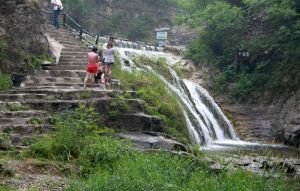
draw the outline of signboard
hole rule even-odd
[[[159,40],[167,40],[168,33],[166,32],[157,32],[156,35],[156,39]]]

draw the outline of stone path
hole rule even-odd
[[[61,56],[57,65],[48,64],[33,72],[25,78],[20,87],[9,91],[4,91],[0,92],[0,156],[7,151],[15,150],[20,153],[30,145],[35,137],[42,137],[47,133],[52,133],[54,129],[49,120],[52,113],[72,109],[82,104],[94,106],[99,115],[102,120],[103,125],[120,129],[126,132],[157,131],[161,130],[163,125],[161,119],[145,114],[145,102],[137,99],[124,99],[129,106],[130,110],[119,115],[118,119],[108,120],[104,117],[111,109],[111,102],[116,99],[118,95],[129,93],[135,96],[135,92],[130,91],[124,92],[119,81],[115,80],[108,85],[99,84],[91,90],[90,88],[83,89],[83,81],[85,74],[86,57],[90,49],[70,32],[64,29],[54,29],[54,26],[46,25],[48,35],[56,40],[63,45]],[[24,190],[36,182],[28,180],[28,177],[40,177],[44,181],[56,179],[57,173],[46,172],[48,171],[38,173],[25,170],[20,170],[19,166],[28,166],[27,161],[4,161],[0,158],[0,184],[9,185]],[[3,178],[3,172],[9,167],[16,174],[11,178]],[[53,186],[53,190],[61,190],[64,180],[58,187]],[[30,166],[34,165],[33,161]]]

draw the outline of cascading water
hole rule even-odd
[[[162,52],[156,52],[137,50],[125,48],[119,48],[117,49],[120,54],[122,65],[122,69],[132,71],[132,67],[141,70],[153,72],[161,78],[166,84],[181,100],[181,104],[192,143],[200,145],[209,145],[215,142],[221,142],[229,140],[239,140],[232,125],[223,113],[220,108],[206,90],[199,85],[191,81],[185,79],[181,80],[173,69],[169,68],[173,78],[173,82],[171,83],[166,80],[160,75],[152,70],[150,66],[145,66],[143,69],[137,68],[130,58],[136,56],[143,55],[152,58],[157,58],[162,57],[166,59],[167,63],[171,65],[178,61],[178,58]]]

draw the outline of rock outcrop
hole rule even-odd
[[[44,21],[37,3],[33,1],[17,0],[1,0],[0,3],[0,55],[2,55],[0,62],[0,71],[7,73],[13,73],[26,72],[30,56],[35,56],[49,53],[48,52],[48,44],[46,39],[43,34],[45,29],[41,25]]]
[[[300,147],[300,89],[289,96],[283,95],[282,97],[274,98],[273,102],[267,103],[262,102],[264,101],[257,101],[257,103],[241,103],[233,102],[223,96],[218,96],[218,101],[227,114],[229,114],[234,122],[237,129],[239,133],[244,139],[254,141],[271,143],[270,142],[284,143],[291,146]]]

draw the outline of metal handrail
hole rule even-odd
[[[85,34],[92,38],[92,39],[97,37],[95,35],[91,33],[85,29],[71,17],[68,13],[64,12],[60,13],[60,16],[63,16],[63,21],[62,25],[78,35],[80,39],[91,45],[98,45],[98,40],[95,39],[95,42],[92,42],[85,38],[84,35]],[[46,11],[41,9],[41,13],[49,15],[52,15],[53,13],[54,12]]]
[[[66,11],[60,13],[60,16],[63,16],[63,21],[62,25],[70,30],[79,36],[80,40],[84,41],[90,45],[96,45],[96,47],[99,43],[99,37],[100,37],[99,33],[92,33],[85,29],[70,16]],[[53,12],[47,11],[41,9],[40,12],[49,15],[53,15]],[[138,42],[134,42],[138,44],[138,46],[144,45],[149,46],[153,46],[146,43]],[[94,41],[92,42],[84,36],[86,35],[90,37],[90,39],[94,39]],[[125,39],[119,39],[117,40],[124,41],[125,41]],[[155,49],[157,49],[156,45],[155,47],[154,45]]]
[[[66,13],[65,12],[66,17],[70,20],[76,25],[79,27],[83,27],[79,24],[71,17]]]

